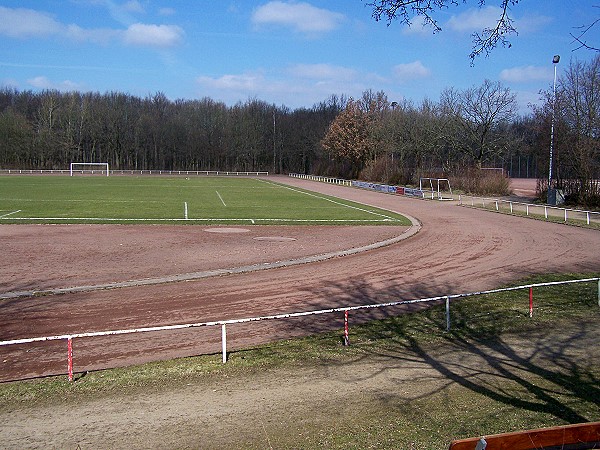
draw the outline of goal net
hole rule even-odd
[[[109,163],[91,163],[71,162],[70,165],[70,176],[73,176],[75,174],[81,174],[102,175],[109,176]]]

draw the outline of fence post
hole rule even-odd
[[[448,296],[446,296],[445,304],[446,316],[446,331],[450,331],[450,297]]]
[[[529,317],[532,318],[533,314],[533,287],[530,287],[529,290]]]
[[[67,354],[68,370],[68,379],[71,383],[73,380],[73,356],[72,339],[70,336],[67,340],[67,348],[68,356]]]
[[[225,363],[227,362],[227,344],[226,329],[226,325],[222,324],[222,352],[222,362]]]
[[[349,334],[348,315],[349,315],[348,310],[345,310],[344,313],[344,345],[347,346],[349,345]]]
[[[600,307],[600,278],[598,281],[598,304]]]

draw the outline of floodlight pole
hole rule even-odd
[[[550,145],[549,164],[548,187],[548,191],[550,190],[552,181],[553,152],[554,134],[555,113],[556,93],[557,66],[560,60],[560,55],[555,55],[552,60],[554,67],[554,78],[553,89],[552,112],[551,128]]]

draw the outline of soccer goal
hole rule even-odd
[[[419,185],[419,189],[422,191],[428,191],[427,187],[429,187],[433,199],[436,192],[438,200],[451,200],[452,198],[443,198],[443,192],[449,192],[452,196],[452,192],[449,179],[445,178],[420,178]]]
[[[93,175],[97,174],[109,176],[109,163],[91,163],[71,162],[70,165],[70,176],[73,176],[75,172],[75,174],[91,174]]]

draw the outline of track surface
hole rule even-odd
[[[0,300],[0,340],[37,336],[239,318],[472,291],[493,288],[529,274],[548,272],[598,271],[600,267],[600,232],[461,207],[451,203],[425,201],[278,176],[280,182],[410,215],[422,221],[422,231],[409,239],[385,248],[311,264],[183,282],[39,297]],[[296,241],[271,239],[272,247],[258,246],[265,242],[255,239],[245,246],[233,246],[232,234],[212,234],[212,244],[199,248],[193,236],[201,228],[185,227],[181,230],[158,227],[126,228],[130,235],[99,252],[96,261],[88,261],[79,253],[59,267],[46,263],[47,272],[13,254],[4,260],[2,292],[26,288],[68,287],[78,284],[177,274],[238,263],[272,261],[319,253],[318,249],[351,248],[349,241],[364,246],[367,229],[336,231],[325,227],[307,240],[299,228],[270,229],[249,227],[254,237],[294,237]],[[220,327],[207,327],[193,330],[74,340],[75,371],[84,371],[209,352],[220,351]],[[66,372],[66,343],[62,341],[23,346],[0,347],[0,381]],[[227,327],[229,349],[341,327],[342,317],[320,316],[316,318],[258,322]],[[73,226],[73,239],[93,245],[100,235],[115,236],[112,226]],[[165,256],[148,258],[148,242],[154,242]],[[379,238],[391,237],[400,231],[385,227],[377,231]],[[14,239],[11,229],[2,226],[0,236],[6,243]],[[371,313],[378,316],[399,312],[395,310]],[[10,267],[22,277],[8,277]],[[52,242],[43,242],[47,249],[51,252]],[[130,247],[124,253],[119,243]],[[31,241],[32,250],[41,245]],[[182,233],[176,240],[171,233]]]

